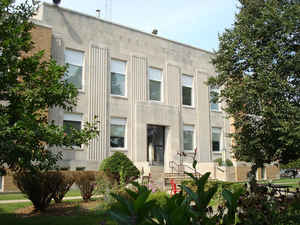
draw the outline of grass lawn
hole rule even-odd
[[[272,183],[280,184],[284,184],[282,183],[289,185],[294,185],[292,186],[297,185],[299,185],[300,179],[300,178],[293,179],[289,178],[280,178],[282,179],[275,180],[274,179]]]
[[[3,193],[5,194],[0,193],[0,200],[22,200],[27,199],[26,196],[25,196],[21,193],[11,193],[13,194],[7,193]],[[78,190],[70,190],[66,195],[66,197],[80,196],[80,191]]]
[[[22,203],[0,204],[0,212],[1,224],[14,225],[38,225],[42,224],[53,225],[100,225],[102,221],[106,221],[106,224],[114,224],[107,220],[107,216],[104,210],[99,207],[104,203],[99,200],[95,201],[91,201],[87,203],[80,201],[73,200],[71,201],[65,201],[59,204],[52,204],[46,211],[42,213],[38,213],[32,212],[33,207],[31,203]]]
[[[272,183],[273,184],[277,184],[286,185],[294,188],[298,188],[296,187],[300,188],[299,184],[300,180],[300,178],[293,179],[289,178],[280,178],[282,179],[272,180],[271,184]],[[265,183],[269,181],[267,181],[261,181],[258,183]]]

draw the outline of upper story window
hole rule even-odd
[[[82,85],[83,75],[83,67],[84,53],[80,51],[70,50],[71,49],[66,49],[65,52],[65,63],[69,65],[67,72],[65,74],[65,78],[68,82],[72,83],[75,87],[79,89],[83,89],[83,83]]]
[[[148,70],[149,88],[149,96],[150,100],[159,101],[161,101],[161,97],[162,81],[162,71],[158,69],[150,68]]]
[[[65,131],[65,132],[67,135],[71,133],[71,129],[73,128],[77,130],[81,130],[82,124],[82,114],[69,113],[65,112],[67,113],[64,113],[64,117],[63,124]],[[76,146],[80,147],[80,145],[73,145]]]
[[[186,75],[182,75],[182,103],[183,105],[192,106],[193,104],[193,77],[191,76]]]
[[[220,111],[220,107],[218,102],[214,102],[213,100],[215,96],[216,97],[219,93],[219,89],[214,87],[210,87],[210,107],[211,111]]]
[[[217,152],[221,151],[221,128],[219,128],[213,127],[212,130],[212,151]]]
[[[126,119],[120,118],[113,118],[111,119],[110,128],[110,147],[115,148],[125,148],[126,124]]]
[[[183,130],[183,139],[184,147],[184,151],[193,151],[194,147],[194,126],[186,125],[184,125]]]
[[[111,94],[114,95],[122,96],[126,96],[126,76],[125,78],[126,70],[126,62],[118,60],[112,59],[111,60]]]

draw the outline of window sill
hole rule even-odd
[[[83,151],[85,150],[81,147],[74,146],[73,148],[69,147],[63,147],[63,150],[72,151]]]
[[[128,100],[128,97],[127,96],[113,95],[112,94],[110,95],[112,98],[121,99]]]
[[[189,154],[194,154],[196,152],[193,150],[184,150],[184,153]]]
[[[149,99],[148,101],[151,103],[158,104],[163,104],[163,102],[162,101],[152,100]]]
[[[78,89],[78,93],[81,94],[85,94],[85,91],[82,89]]]
[[[222,152],[220,151],[212,151],[213,154],[222,154]]]
[[[124,148],[114,148],[110,147],[110,150],[113,152],[119,151],[120,152],[128,152],[128,150]]]
[[[191,109],[195,109],[195,106],[183,105],[181,106],[184,108]]]
[[[218,113],[222,113],[222,111],[220,110],[210,110],[211,112]]]

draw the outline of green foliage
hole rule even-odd
[[[110,204],[113,203],[113,199],[111,195],[109,194],[114,193],[116,193],[123,189],[116,182],[115,180],[114,180],[112,175],[109,175],[103,171],[100,171],[97,175],[96,179],[97,185],[97,193],[98,193],[103,196],[103,198],[106,204]]]
[[[298,159],[293,161],[292,161],[287,164],[280,164],[280,168],[285,169],[299,169],[300,167],[300,159]]]
[[[233,164],[231,160],[230,159],[226,159],[224,163],[222,159],[223,158],[218,158],[213,161],[217,163],[218,163],[219,166],[224,166],[229,167],[233,166]]]
[[[187,225],[201,224],[206,225],[225,224],[227,225],[236,224],[237,220],[236,211],[239,197],[242,191],[238,190],[237,192],[223,191],[223,195],[225,199],[227,210],[222,207],[215,214],[209,204],[217,190],[217,186],[206,187],[207,182],[210,174],[206,173],[200,178],[195,177],[191,174],[189,174],[196,185],[196,189],[195,191],[184,185],[180,185],[183,191],[171,197],[163,193],[149,194],[152,192],[147,187],[134,183],[136,190],[126,190],[129,195],[129,198],[125,198],[120,195],[112,194],[117,201],[116,205],[112,207],[111,216],[118,224],[135,225],[149,224],[164,225],[176,225],[180,224]]]
[[[230,159],[226,159],[225,161],[225,165],[228,167],[232,167],[233,165],[232,161]]]
[[[74,173],[71,171],[60,171],[60,173],[62,177],[62,181],[59,185],[53,197],[53,198],[57,204],[58,203],[62,202],[63,199],[66,194],[70,189],[74,183],[75,182]]]
[[[219,76],[209,79],[208,85],[220,87],[221,91],[215,100],[227,102],[225,110],[234,122],[235,132],[231,135],[235,141],[233,148],[235,157],[239,160],[255,163],[252,170],[253,178],[257,169],[265,163],[269,163],[277,160],[284,163],[300,158],[300,68],[299,64],[300,58],[300,32],[300,7],[299,0],[250,0],[240,0],[240,8],[232,28],[228,29],[219,37],[220,43],[215,57],[212,61]]]
[[[288,198],[284,196],[276,196],[272,190],[269,191],[265,188],[260,188],[258,192],[252,193],[247,192],[241,195],[238,205],[240,209],[238,214],[240,222],[240,224],[254,225],[259,224],[290,225],[294,225],[299,224],[300,218],[300,204],[299,206],[300,199],[300,195],[293,196]]]
[[[36,1],[31,6],[26,0],[23,4],[16,5],[13,0],[2,0],[0,6],[0,48],[1,52],[0,57],[0,156],[0,167],[7,166],[14,170],[40,170],[52,168],[61,157],[61,154],[56,154],[48,149],[51,147],[71,146],[82,144],[87,144],[90,139],[94,137],[99,133],[95,123],[86,123],[83,129],[79,131],[74,130],[68,135],[64,135],[64,131],[63,127],[48,122],[48,109],[57,107],[69,112],[76,106],[78,91],[72,84],[66,82],[63,78],[66,68],[58,65],[54,60],[44,61],[43,56],[44,52],[42,51],[33,54],[31,51],[34,46],[30,32],[34,25],[31,19],[38,6]]]
[[[74,173],[75,183],[78,187],[80,191],[82,198],[85,201],[89,201],[94,194],[95,194],[97,185],[96,184],[96,180],[97,172],[91,171],[76,171],[76,173]]]
[[[36,171],[37,172],[20,172],[13,175],[15,183],[22,193],[24,193],[33,204],[35,209],[35,210],[39,210],[43,211],[48,207],[52,199],[59,189],[60,186],[63,182],[63,177],[61,173],[57,171],[40,172]]]
[[[104,171],[112,175],[115,180],[116,180],[118,184],[122,183],[125,184],[130,182],[138,178],[140,173],[139,172],[139,171],[128,157],[124,154],[120,152],[115,152],[113,155],[103,160],[100,166],[100,171]]]
[[[154,200],[148,201],[147,200],[152,190],[148,190],[146,186],[142,186],[137,183],[133,183],[138,190],[135,192],[127,188],[126,191],[130,197],[128,199],[116,194],[112,193],[111,195],[117,200],[117,205],[113,206],[111,211],[109,212],[112,218],[116,221],[121,225],[127,225],[144,224],[142,225],[150,224],[154,224],[150,216],[150,211],[155,205]]]
[[[213,161],[217,163],[218,163],[219,166],[222,166],[223,165],[223,161],[222,158],[218,158]]]
[[[162,208],[166,206],[169,196],[166,192],[160,191],[156,191],[158,192],[152,192],[149,197],[148,199],[149,201],[154,200],[157,205]]]

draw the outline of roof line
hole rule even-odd
[[[164,40],[190,48],[202,51],[212,55],[214,55],[214,53],[210,51],[199,48],[191,45],[176,41],[163,37],[155,35],[139,30],[135,28],[130,27],[120,24],[105,20],[101,18],[84,13],[80,12],[70,9],[58,6],[45,2],[43,2],[43,6],[44,5],[52,7],[57,7],[64,10],[72,13],[77,14],[81,16],[85,16],[102,22],[113,25],[117,26],[137,32],[156,38]]]

